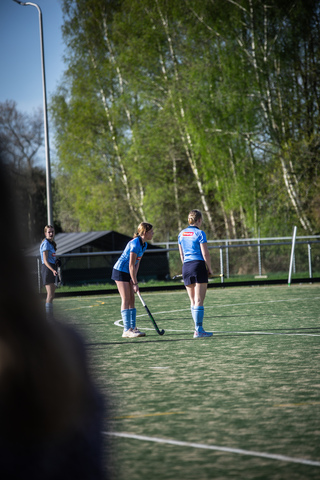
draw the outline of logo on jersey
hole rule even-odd
[[[181,235],[188,237],[190,237],[194,235],[194,232],[183,232],[183,234]]]

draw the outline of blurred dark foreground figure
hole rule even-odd
[[[38,296],[33,289],[21,250],[20,234],[12,202],[13,194],[3,166],[0,160],[0,223],[1,227],[0,244],[1,257],[0,286],[0,477],[4,480],[98,480],[107,478],[103,464],[103,441],[102,436],[104,409],[102,397],[93,382],[89,374],[82,339],[71,329],[58,322],[48,322],[42,310]]]

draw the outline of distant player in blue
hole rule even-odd
[[[40,253],[42,265],[41,268],[41,274],[44,287],[45,286],[47,294],[46,303],[46,313],[48,319],[52,319],[53,315],[53,301],[55,293],[55,278],[58,274],[56,264],[56,251],[57,247],[54,238],[54,227],[50,225],[46,225],[44,229],[45,238],[42,242],[40,246]]]
[[[208,279],[208,273],[212,276],[211,261],[209,251],[207,245],[207,241],[205,232],[199,229],[202,223],[202,212],[196,209],[191,211],[188,216],[188,220],[189,226],[180,232],[178,239],[179,249],[181,260],[183,264],[182,270],[183,280],[191,302],[191,311],[195,326],[194,338],[210,337],[214,334],[207,332],[203,329],[204,305],[204,300],[206,295]]]
[[[150,223],[142,222],[138,227],[133,239],[129,242],[118,260],[114,265],[111,278],[115,281],[122,300],[121,305],[121,311],[124,327],[122,337],[129,338],[133,338],[145,336],[145,332],[140,332],[136,326],[136,318],[135,295],[139,290],[137,275],[141,259],[147,247],[146,241],[150,241],[154,236],[153,227]]]

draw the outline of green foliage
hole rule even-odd
[[[128,0],[108,2],[104,0],[64,0],[64,37],[68,50],[67,70],[63,84],[53,98],[51,109],[56,131],[58,159],[56,170],[59,193],[59,216],[64,230],[113,228],[125,233],[132,230],[143,219],[156,224],[159,240],[175,237],[191,208],[201,208],[204,212],[210,237],[233,237],[262,234],[284,235],[298,222],[308,234],[319,228],[318,198],[319,140],[319,31],[319,2],[315,0],[292,2],[267,2],[243,0],[238,2],[181,0]]]

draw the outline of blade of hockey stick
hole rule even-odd
[[[209,278],[219,278],[224,277],[224,274],[221,274],[217,275],[208,275]],[[172,280],[173,280],[177,279],[182,278],[182,274],[176,274],[178,275],[174,275],[172,278]]]
[[[163,329],[160,331],[149,309],[145,303],[139,291],[138,290],[137,294],[142,304],[145,308],[154,327],[156,331],[159,335],[164,335],[165,331]]]

